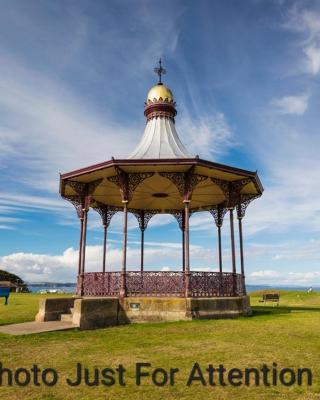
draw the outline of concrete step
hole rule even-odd
[[[71,310],[70,311],[73,316],[74,311],[74,307],[73,307],[69,309]]]
[[[72,322],[72,318],[73,318],[72,314],[61,314],[60,319],[60,321],[65,322]]]

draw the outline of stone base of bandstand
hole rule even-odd
[[[170,297],[127,297],[123,298],[109,297],[87,297],[47,299],[41,299],[40,304],[39,311],[36,317],[36,321],[68,320],[72,322],[74,326],[84,330],[102,328],[131,323],[148,322],[176,321],[183,320],[232,318],[242,316],[250,316],[252,313],[250,306],[250,296],[240,296],[238,297],[190,298]]]

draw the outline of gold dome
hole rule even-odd
[[[173,102],[173,95],[170,89],[166,86],[162,84],[157,84],[150,89],[147,96],[147,102],[153,102],[155,98],[158,102],[159,101],[161,97],[163,101]]]

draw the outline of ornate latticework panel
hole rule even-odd
[[[127,296],[166,297],[164,296],[185,297],[185,274],[181,271],[146,271],[142,272],[136,271],[130,271],[126,273],[126,284]],[[202,298],[240,296],[244,294],[243,277],[239,274],[212,272],[201,272],[191,271],[189,277],[189,297],[204,297]],[[96,273],[85,273],[83,276],[83,294],[86,296],[119,296],[121,284],[121,272],[100,272]],[[78,293],[80,293],[80,278],[78,281]]]
[[[189,297],[225,297],[236,296],[240,295],[239,291],[241,288],[242,279],[239,280],[239,285],[237,288],[237,278],[238,274],[227,273],[211,272],[193,272],[190,274],[189,285]]]
[[[244,277],[242,275],[236,274],[235,279],[236,280],[235,285],[235,289],[238,296],[242,296],[246,295],[246,290],[244,281]]]
[[[118,296],[120,292],[121,282],[121,272],[100,272],[90,273],[92,272],[83,274],[83,294],[87,296]],[[80,288],[78,288],[78,293],[80,292]]]
[[[176,271],[172,272],[157,271],[159,272],[146,271],[142,272],[131,271],[127,272],[126,279],[127,296],[152,296],[156,297],[167,296],[176,296],[180,297],[184,296],[184,276],[183,272]]]

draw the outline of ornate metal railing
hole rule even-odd
[[[159,272],[147,271],[142,272],[136,271],[128,271],[126,274],[126,296],[139,296],[162,297],[170,296],[175,297],[184,297],[186,292],[186,277],[184,273],[179,271],[157,271]],[[188,297],[221,297],[240,296],[245,294],[243,279],[240,274],[212,272],[198,272],[192,271],[189,276]],[[78,278],[78,294],[81,294],[81,285],[83,295],[88,296],[119,296],[121,285],[121,272],[90,272],[84,274]]]

